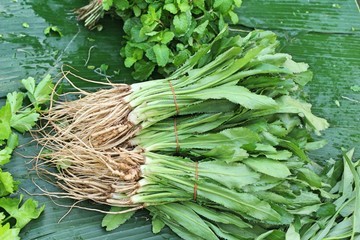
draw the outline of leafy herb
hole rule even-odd
[[[30,130],[35,124],[39,117],[38,111],[42,111],[42,105],[49,101],[53,86],[51,82],[50,76],[47,76],[36,86],[34,78],[22,79],[23,86],[27,89],[27,93],[17,92],[12,92],[7,95],[6,104],[0,108],[0,125],[1,129],[0,136],[1,146],[6,143],[6,146],[1,148],[0,153],[0,206],[2,210],[0,214],[0,239],[20,239],[18,236],[22,228],[32,220],[38,218],[41,213],[44,209],[44,205],[40,208],[35,200],[29,199],[22,203],[23,197],[22,195],[18,198],[8,196],[16,192],[20,183],[14,180],[10,172],[5,172],[2,167],[9,162],[12,154],[18,143],[18,136],[14,130],[23,133]],[[22,107],[26,96],[32,103],[34,107]]]
[[[315,163],[307,154],[307,150],[322,147],[325,142],[312,140],[312,133],[319,134],[329,126],[327,121],[313,114],[309,103],[304,101],[301,90],[313,78],[306,64],[294,62],[288,54],[276,53],[277,42],[275,34],[267,31],[255,31],[244,37],[223,38],[226,29],[209,44],[203,46],[168,78],[127,85],[115,85],[111,88],[94,93],[87,93],[75,101],[63,101],[47,112],[48,128],[41,133],[45,138],[38,141],[48,150],[41,155],[41,166],[58,166],[59,173],[48,172],[58,180],[68,195],[77,200],[90,200],[120,208],[117,217],[113,211],[104,218],[102,225],[110,230],[120,226],[136,209],[147,208],[153,217],[155,233],[166,225],[183,239],[252,239],[268,237],[272,239],[298,238],[302,236],[301,227],[319,218],[332,216],[334,208],[330,203],[337,197],[332,193],[329,177],[324,174],[324,166]],[[162,51],[160,43],[155,51]]]
[[[121,0],[104,0],[101,5],[98,0],[92,0],[88,5],[78,10],[79,18],[85,20],[85,25],[91,28],[95,26],[96,22],[104,13],[104,11],[115,12],[124,22],[123,28],[126,34],[126,41],[121,53],[125,60],[125,67],[134,67],[133,77],[138,80],[146,80],[156,68],[163,75],[168,75],[174,71],[176,67],[184,63],[188,57],[200,49],[202,45],[207,44],[212,41],[225,25],[225,21],[230,22],[234,24],[238,22],[238,18],[234,11],[236,8],[241,6],[242,0],[218,0],[214,1],[202,0],[191,1],[187,0],[147,1]]]

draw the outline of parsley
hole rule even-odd
[[[40,116],[38,112],[43,110],[43,105],[47,103],[50,99],[50,95],[54,86],[49,75],[36,84],[34,78],[28,78],[21,81],[27,91],[26,93],[18,92],[14,92],[7,94],[6,104],[0,108],[0,197],[0,208],[3,210],[0,213],[0,239],[20,239],[19,233],[22,228],[33,219],[38,218],[45,206],[38,207],[38,203],[34,200],[30,198],[22,204],[23,197],[21,194],[19,198],[8,197],[17,191],[20,182],[14,180],[10,172],[3,171],[2,166],[10,162],[13,151],[18,145],[18,136],[16,131],[22,133],[31,130]],[[32,104],[32,107],[23,107],[25,98],[28,98]]]

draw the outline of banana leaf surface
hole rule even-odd
[[[317,161],[323,161],[330,158],[340,159],[341,147],[348,148],[357,147],[360,139],[360,93],[353,90],[355,86],[360,86],[360,14],[358,4],[355,0],[316,0],[312,1],[296,0],[244,0],[242,6],[237,12],[240,20],[239,24],[230,26],[234,33],[258,29],[272,30],[279,35],[281,42],[280,50],[291,54],[295,60],[309,63],[314,74],[314,80],[306,87],[306,92],[316,114],[326,118],[332,126],[321,136],[329,142],[324,148],[311,154],[311,158]],[[82,76],[96,80],[103,80],[105,73],[112,82],[133,82],[130,71],[123,66],[123,61],[119,54],[123,34],[121,21],[106,18],[100,23],[104,26],[102,32],[86,30],[76,19],[73,10],[84,5],[88,1],[56,0],[0,0],[0,105],[4,104],[7,93],[18,90],[21,86],[20,80],[31,76],[39,80],[48,73],[56,77],[61,73],[61,66],[71,65]],[[179,238],[166,227],[160,234],[154,235],[151,231],[151,221],[146,211],[139,212],[118,229],[107,233],[100,225],[104,214],[74,208],[68,213],[73,202],[62,199],[52,199],[42,194],[38,187],[55,192],[57,189],[39,178],[32,170],[31,156],[35,156],[39,149],[31,140],[31,136],[25,134],[20,137],[21,145],[16,151],[10,163],[6,164],[5,171],[10,171],[15,179],[21,181],[19,193],[24,194],[25,198],[32,197],[42,204],[46,204],[45,210],[39,219],[29,223],[21,233],[23,239],[142,239],[149,240]],[[98,86],[78,81],[78,86],[95,91]],[[86,203],[86,206],[106,210],[106,207],[96,206],[92,203]],[[107,72],[101,71],[102,63],[108,66]],[[48,35],[49,26],[52,30]]]

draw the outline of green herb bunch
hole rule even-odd
[[[121,54],[125,59],[125,66],[134,69],[133,76],[136,80],[147,80],[156,68],[160,74],[168,75],[181,65],[203,45],[212,41],[226,24],[226,22],[230,22],[234,24],[238,22],[238,17],[234,10],[241,5],[242,0],[167,0],[163,1],[153,0],[102,0],[102,9],[98,0],[95,0],[97,4],[93,1],[88,5],[78,11],[80,18],[85,20],[85,24],[89,27],[93,27],[96,21],[103,15],[104,11],[114,12],[117,15],[124,21],[123,29],[126,35],[124,37],[126,41],[121,50]]]
[[[5,105],[0,108],[0,209],[0,239],[11,239],[13,240],[20,239],[19,234],[22,228],[32,220],[38,218],[45,206],[39,207],[37,202],[31,198],[22,203],[23,195],[16,197],[10,195],[16,193],[20,182],[15,180],[10,172],[4,171],[6,168],[6,164],[10,162],[13,151],[19,144],[17,132],[24,133],[31,130],[40,116],[39,112],[43,111],[42,107],[50,98],[50,94],[54,86],[48,74],[37,86],[35,83],[35,79],[30,77],[21,81],[27,92],[16,92],[8,93]],[[24,107],[26,101],[30,101],[30,105]]]

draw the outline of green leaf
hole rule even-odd
[[[138,60],[133,57],[127,57],[124,62],[124,65],[129,68],[130,67]]]
[[[175,35],[174,33],[170,31],[165,31],[167,32],[162,32],[162,36],[161,41],[162,44],[167,44],[172,41]]]
[[[225,98],[232,102],[239,104],[249,109],[265,109],[277,107],[277,103],[271,98],[263,95],[259,95],[251,92],[244,87],[240,86],[232,86],[224,85],[222,86],[198,91],[195,93],[189,94],[191,97],[205,100],[208,99],[221,99]]]
[[[166,204],[161,206],[159,210],[169,218],[185,228],[193,234],[208,240],[216,240],[218,239],[215,234],[211,231],[204,221],[204,220],[199,217],[192,209],[182,204],[176,203]]]
[[[191,15],[190,11],[186,11],[188,12],[183,12],[174,16],[173,22],[174,32],[176,36],[182,36],[186,34],[189,29],[191,22]]]
[[[165,222],[164,222],[160,219],[156,217],[153,217],[152,220],[152,232],[155,234],[159,233],[165,226]]]
[[[25,88],[28,92],[28,96],[30,100],[32,103],[36,102],[36,100],[34,96],[36,83],[35,84],[35,79],[33,77],[29,77],[25,79],[20,80],[22,81],[21,82]]]
[[[220,13],[225,14],[229,12],[232,6],[233,2],[233,0],[214,0],[213,6],[215,10],[219,11]]]
[[[15,114],[21,109],[24,97],[24,94],[20,92],[12,92],[7,94],[7,100],[9,103],[11,107],[11,111],[13,115]]]
[[[20,240],[20,237],[18,236],[20,232],[20,228],[10,228],[10,223],[7,223],[3,225],[0,225],[0,239],[5,240]]]
[[[317,132],[324,130],[329,127],[329,124],[325,119],[315,116],[311,111],[312,104],[301,102],[292,98],[289,96],[284,96],[278,99],[277,98],[278,108],[278,112],[281,113],[296,113],[305,118],[308,124],[314,128]]]
[[[166,45],[162,44],[157,44],[153,46],[153,50],[155,54],[157,63],[160,66],[164,67],[169,62],[170,54],[170,50]]]
[[[239,19],[237,14],[232,11],[229,11],[228,13],[230,17],[232,24],[235,24],[239,22]]]
[[[127,213],[116,214],[110,213],[106,214],[101,223],[102,227],[106,227],[107,232],[108,231],[111,231],[117,228],[121,225],[123,224],[130,218],[134,215],[135,211],[125,212]],[[126,210],[126,209],[118,207],[111,207],[110,212],[117,212],[121,211]]]
[[[13,193],[17,190],[17,186],[18,182],[15,182],[13,179],[12,175],[8,172],[3,172],[0,168],[0,197],[3,197]]]
[[[43,104],[49,101],[50,99],[50,94],[52,93],[54,86],[54,85],[52,82],[51,76],[49,74],[45,76],[37,85],[34,92],[34,97],[36,100],[36,104]]]
[[[28,92],[27,93],[28,96],[30,100],[36,107],[41,104],[43,104],[49,101],[50,99],[50,95],[53,91],[54,85],[52,82],[51,77],[50,75],[46,75],[36,86],[35,81],[35,79],[31,77],[21,80],[22,83]]]
[[[11,148],[7,147],[3,148],[5,149],[0,150],[0,166],[1,166],[9,162],[11,158],[11,155],[13,150]]]
[[[163,8],[171,13],[175,15],[176,13],[177,15],[178,10],[175,4],[173,3],[169,3],[165,4]]]
[[[15,115],[11,118],[11,127],[22,133],[31,130],[31,129],[36,123],[40,115],[33,109],[28,108],[23,111]]]
[[[185,12],[189,11],[191,7],[189,3],[189,0],[182,0],[178,1],[178,8],[179,8],[181,12]]]
[[[205,21],[199,25],[194,29],[194,32],[198,33],[201,37],[205,32],[209,23],[209,21],[207,20]]]
[[[300,240],[301,238],[300,239],[300,234],[296,231],[294,225],[291,224],[286,233],[285,239],[288,240]]]
[[[143,80],[148,79],[148,78],[152,73],[153,72],[155,67],[155,63],[150,62],[146,62],[142,60],[135,63],[134,66],[135,71],[132,74],[133,78],[137,80]]]
[[[11,130],[10,123],[12,115],[11,110],[11,106],[9,102],[6,102],[6,105],[1,107],[0,110],[0,130],[1,128],[0,135],[0,140],[4,140],[8,139],[11,133]]]
[[[298,176],[298,178],[303,180],[310,184],[311,186],[320,188],[322,185],[321,179],[320,176],[315,173],[311,170],[307,168],[301,168],[296,171],[299,171]]]
[[[197,214],[213,221],[214,221],[226,224],[232,224],[240,228],[247,228],[252,227],[251,225],[243,221],[240,217],[235,214],[230,213],[226,212],[220,211],[215,210],[209,207],[202,206],[196,203],[190,202],[186,202],[183,204],[193,209]]]
[[[240,163],[235,163],[231,164],[225,163],[221,161],[209,161],[205,162],[200,162],[198,168],[200,177],[206,177],[215,181],[225,186],[230,189],[240,189],[244,186],[256,183],[260,178],[260,174],[258,174],[253,171],[245,165]]]
[[[38,206],[37,202],[32,199],[30,199],[26,200],[20,207],[20,204],[23,198],[23,195],[21,195],[20,198],[1,198],[0,201],[0,207],[2,207],[10,216],[16,220],[16,222],[15,227],[21,229],[33,219],[35,219],[39,217],[45,206],[38,208]]]
[[[326,203],[324,204],[318,209],[316,213],[317,217],[322,218],[329,217],[333,216],[336,212],[336,206],[334,204],[330,203]]]
[[[7,145],[4,149],[0,150],[0,166],[1,166],[9,162],[11,158],[11,155],[13,151],[18,145],[18,135],[12,132],[7,141]]]
[[[102,0],[102,5],[104,9],[104,10],[108,11],[112,6],[113,4],[113,0]]]
[[[205,8],[205,0],[193,0],[193,2],[194,6],[195,6],[202,10]]]
[[[129,0],[113,0],[115,7],[120,10],[123,11],[129,8],[130,6],[129,2],[127,1]]]
[[[250,158],[243,161],[243,162],[251,168],[260,173],[262,173],[273,177],[280,178],[285,178],[292,174],[291,173],[287,166],[284,164],[278,161],[264,158]]]

